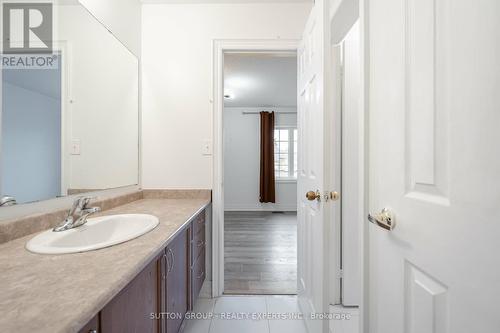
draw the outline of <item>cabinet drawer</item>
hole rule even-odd
[[[200,231],[205,229],[205,211],[201,211],[195,218],[193,222],[193,235],[197,235]]]
[[[198,297],[199,294],[206,277],[205,256],[205,251],[203,251],[196,261],[192,268],[192,280],[193,302],[195,302]]]

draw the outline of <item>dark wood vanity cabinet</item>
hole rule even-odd
[[[191,299],[193,304],[198,297],[206,277],[205,251],[206,247],[205,217],[205,214],[200,214],[194,221],[191,230],[192,230],[191,245]]]
[[[160,298],[157,291],[158,283],[158,273],[159,269],[158,260],[154,260],[126,287],[100,312],[101,326],[101,332],[112,333],[159,332],[159,327],[158,322],[151,316],[156,314],[160,308]]]
[[[190,306],[189,297],[189,244],[190,227],[175,237],[175,239],[169,244],[165,250],[165,258],[164,262],[166,265],[165,269],[166,283],[165,292],[163,296],[165,299],[164,307],[166,314],[165,326],[166,330],[163,330],[163,333],[175,333],[179,331],[183,323],[184,316],[188,311]]]
[[[178,233],[168,244],[161,254],[156,258],[140,273],[111,301],[97,314],[95,318],[82,328],[80,333],[98,332],[107,333],[177,333],[181,330],[185,315],[194,305],[206,277],[205,254],[206,243],[205,238],[205,211],[201,211],[189,225]]]

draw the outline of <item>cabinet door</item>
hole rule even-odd
[[[151,317],[159,311],[158,272],[159,264],[157,260],[154,260],[117,296],[101,311],[101,327],[103,333],[126,333],[159,332],[159,325],[160,321]]]
[[[193,304],[195,303],[199,295],[204,282],[206,277],[205,253],[204,247],[202,252],[193,265],[191,269],[192,273],[192,290],[193,296],[192,294],[193,299],[192,300]]]
[[[192,233],[192,247],[191,252],[192,256],[191,263],[195,263],[198,259],[198,258],[202,253],[205,249],[206,243],[206,236],[205,223],[204,219],[197,219],[193,222]],[[202,215],[204,216],[204,212]]]
[[[193,232],[191,244],[191,289],[190,297],[191,305],[193,307],[198,297],[204,281],[206,277],[205,257],[206,241],[205,218],[205,212],[203,212],[194,220],[192,228]]]
[[[189,305],[188,300],[188,260],[189,256],[188,237],[188,229],[180,233],[166,248],[167,268],[166,308],[167,316],[167,333],[175,333],[179,332]]]

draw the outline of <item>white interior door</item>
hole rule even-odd
[[[327,312],[328,296],[327,275],[329,267],[326,254],[328,235],[328,224],[324,221],[328,215],[328,204],[323,196],[329,176],[325,172],[328,161],[325,127],[328,123],[328,94],[325,94],[328,78],[328,67],[326,63],[330,55],[329,39],[326,27],[327,23],[327,1],[317,0],[312,10],[303,35],[303,39],[298,51],[298,124],[299,140],[298,171],[298,287],[300,305],[305,317],[309,332],[326,332],[328,321],[312,319],[311,314]],[[319,194],[317,199],[308,200],[305,195],[311,191]]]
[[[369,2],[368,12],[369,36],[369,76],[370,212],[375,213],[387,206],[395,215],[395,230],[388,231],[374,224],[369,224],[369,332],[380,333],[491,333],[500,331],[498,304],[500,297],[500,268],[497,257],[500,250],[500,157],[498,145],[500,141],[500,2],[496,0],[388,0]]]

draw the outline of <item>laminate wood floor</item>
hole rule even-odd
[[[297,290],[297,220],[296,213],[238,212],[225,212],[225,294],[296,294]]]

